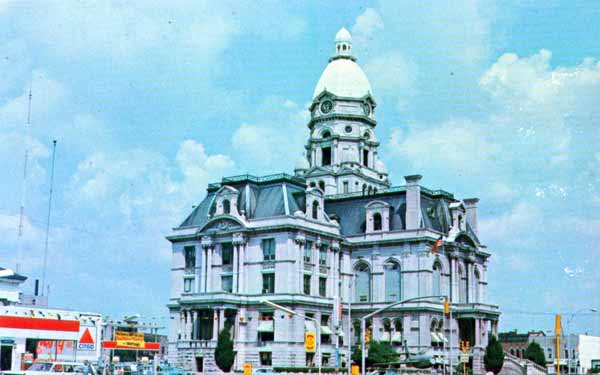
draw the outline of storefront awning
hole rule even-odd
[[[389,342],[390,340],[390,332],[388,331],[384,331],[382,334],[382,335],[380,340],[382,341]]]
[[[274,322],[271,320],[261,320],[259,323],[259,325],[257,331],[260,333],[270,333],[274,332]]]
[[[332,333],[331,329],[327,326],[321,326],[320,328],[322,336],[323,335],[331,335]]]
[[[400,332],[394,332],[394,334],[392,336],[392,342],[397,343],[401,343],[403,342],[402,335]]]
[[[340,328],[337,332],[337,336],[340,337],[342,337],[343,339],[344,335],[344,331],[341,329]]]

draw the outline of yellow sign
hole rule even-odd
[[[449,300],[450,299],[446,298],[444,304],[444,312],[446,315],[450,314],[450,305]]]
[[[115,331],[115,337],[116,345],[121,347],[125,347],[138,348],[143,349],[145,346],[144,334],[142,333],[127,332],[121,331]]]
[[[314,353],[316,350],[316,333],[312,332],[306,332],[305,335],[305,351],[307,352]]]
[[[359,373],[359,366],[357,365],[352,365],[351,368],[351,375],[358,375]]]
[[[245,363],[243,369],[244,367],[244,375],[252,375],[252,364],[250,363]]]

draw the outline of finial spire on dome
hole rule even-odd
[[[352,58],[351,50],[352,48],[352,38],[350,32],[343,26],[337,33],[335,37],[335,48],[336,48],[334,57],[347,57]]]

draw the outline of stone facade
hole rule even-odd
[[[489,254],[477,237],[477,199],[460,201],[444,190],[431,190],[421,185],[421,175],[406,176],[406,186],[390,187],[387,171],[377,154],[375,104],[369,85],[351,53],[351,38],[344,29],[336,38],[336,51],[318,84],[311,107],[310,134],[306,147],[307,157],[296,164],[295,175],[283,174],[259,177],[249,175],[230,177],[209,185],[206,197],[168,238],[172,245],[169,345],[169,360],[193,371],[216,371],[213,356],[218,332],[226,328],[231,332],[236,350],[235,370],[240,370],[245,362],[256,367],[296,367],[315,366],[320,361],[324,367],[346,366],[350,347],[359,343],[359,318],[391,303],[422,297],[393,307],[368,322],[369,339],[389,341],[407,362],[413,357],[427,357],[433,365],[447,364],[451,345],[454,353],[452,360],[455,365],[460,341],[469,341],[472,348],[472,365],[476,373],[483,373],[482,358],[490,334],[495,334],[499,312],[497,307],[487,303],[487,271]],[[322,357],[304,350],[305,332],[320,331]],[[302,315],[312,317],[321,323],[319,331],[310,320],[274,309],[263,303],[265,299],[287,307]],[[451,301],[452,319],[443,313],[443,298],[427,296],[443,296]]]

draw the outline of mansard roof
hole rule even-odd
[[[238,210],[245,215],[247,219],[255,219],[291,215],[300,210],[304,212],[305,200],[304,194],[306,187],[304,180],[287,174],[278,174],[260,177],[245,175],[223,178],[220,183],[209,184],[207,196],[203,200],[181,224],[179,228],[188,227],[202,227],[209,221],[216,208],[215,195],[225,186],[232,187],[239,191],[237,203]]]

